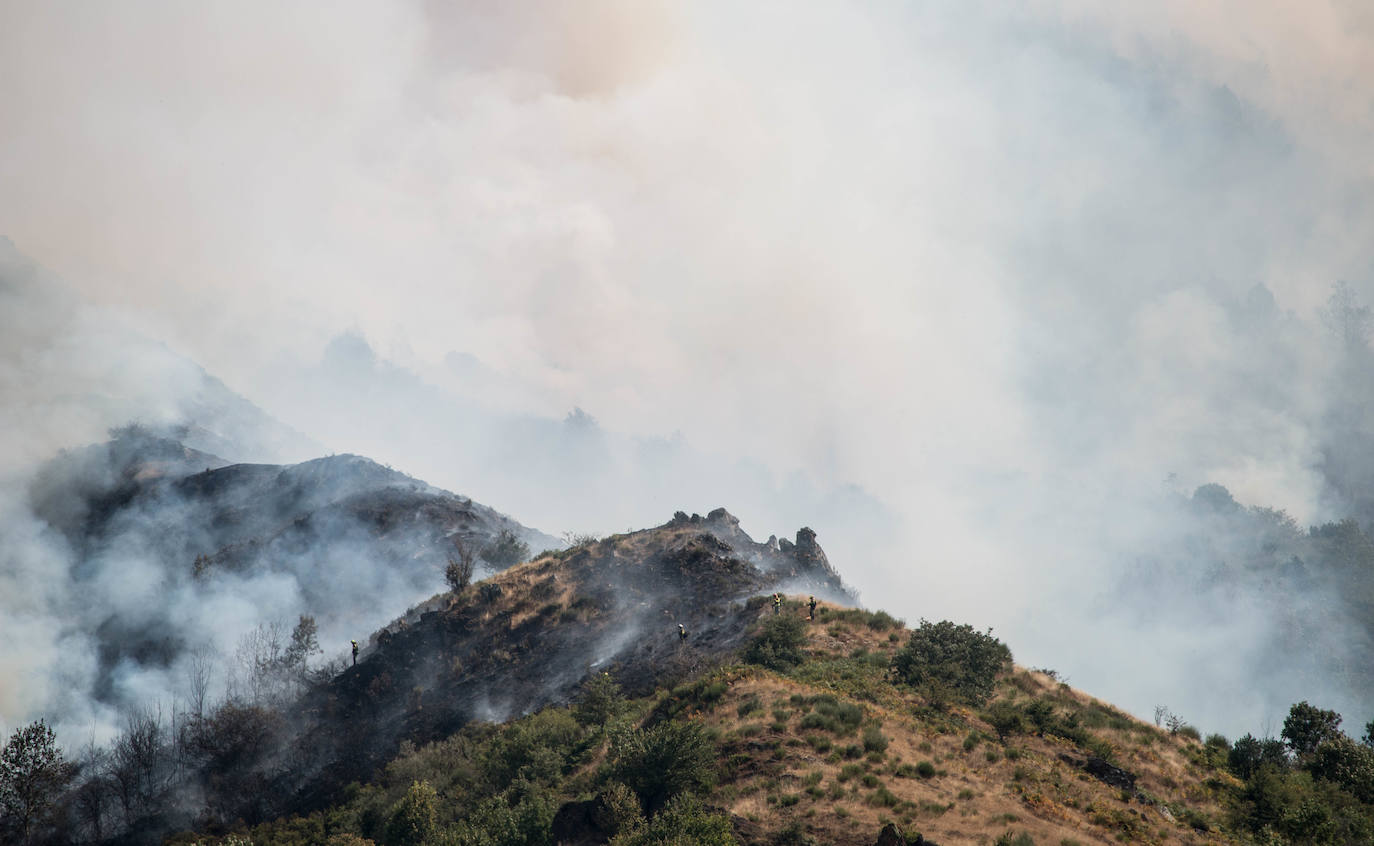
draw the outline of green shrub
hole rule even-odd
[[[663,806],[674,796],[709,784],[713,777],[714,747],[699,723],[683,720],[670,720],[648,729],[624,732],[613,739],[611,752],[612,774],[636,792],[645,808],[651,812]]]
[[[758,634],[751,640],[744,654],[745,660],[780,672],[784,672],[802,663],[805,657],[802,647],[805,642],[805,623],[799,616],[788,614],[769,617],[762,625]]]
[[[892,666],[899,680],[915,688],[934,704],[941,704],[949,698],[980,706],[991,695],[997,675],[1011,666],[1011,651],[989,631],[982,634],[966,624],[958,625],[948,621],[933,623],[922,620],[918,628],[911,634],[907,644],[893,658]]]
[[[816,840],[808,834],[800,821],[794,820],[778,832],[772,842],[774,846],[815,846]]]
[[[407,793],[393,807],[386,829],[387,846],[424,846],[437,830],[437,793],[427,781],[413,782]]]
[[[636,831],[644,822],[643,812],[636,794],[627,786],[621,782],[613,781],[605,785],[599,794],[603,811],[597,819],[600,829],[613,836]]]
[[[510,529],[502,529],[493,541],[484,548],[480,554],[481,558],[499,569],[510,567],[527,559],[530,553],[530,546],[522,541]]]
[[[928,779],[932,777],[936,774],[936,770],[933,764],[929,761],[920,761],[916,767],[916,771],[919,776],[924,779]]]
[[[998,837],[994,842],[994,846],[1035,846],[1033,838],[1026,832],[1015,833],[1008,831]]]
[[[763,710],[763,705],[757,694],[752,694],[738,705],[737,711],[738,715],[742,718],[759,711]]]
[[[620,711],[625,701],[619,686],[608,673],[602,672],[593,675],[584,682],[574,712],[575,720],[585,726],[602,726]]]
[[[566,709],[545,709],[506,726],[492,738],[482,757],[483,772],[492,786],[499,790],[519,779],[535,784],[553,784],[568,769],[583,737],[583,729]]]
[[[1228,754],[1227,765],[1231,772],[1243,780],[1248,780],[1262,765],[1267,764],[1279,769],[1286,769],[1289,765],[1287,749],[1282,742],[1272,738],[1260,740],[1247,733],[1235,742]]]
[[[812,700],[813,709],[804,716],[800,722],[800,729],[815,729],[827,731],[839,736],[849,735],[863,722],[864,714],[862,707],[852,703],[842,702],[829,695],[821,695]]]
[[[1308,768],[1314,777],[1335,783],[1364,802],[1374,802],[1374,750],[1358,743],[1342,734],[1335,738],[1322,743],[1313,754]]]
[[[879,726],[870,726],[864,730],[862,737],[863,746],[866,752],[884,752],[887,748],[889,744],[889,738],[882,733]]]
[[[662,844],[692,844],[696,846],[738,846],[730,822],[725,816],[708,812],[694,795],[684,793],[675,797],[643,827],[628,836],[623,835],[612,841],[616,846],[658,846]],[[546,842],[546,838],[529,842]]]
[[[904,626],[904,621],[894,617],[884,611],[881,610],[873,612],[865,622],[869,628],[879,631],[896,628],[900,628]]]
[[[868,804],[879,807],[892,807],[898,803],[899,799],[884,786],[880,786],[870,794],[866,800]]]

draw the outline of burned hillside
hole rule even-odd
[[[348,792],[350,783],[370,781],[406,745],[439,741],[470,725],[505,720],[572,701],[586,681],[609,671],[629,693],[642,694],[707,672],[737,655],[764,607],[758,595],[778,590],[804,590],[822,597],[853,601],[808,528],[798,533],[798,543],[755,542],[721,508],[706,517],[681,515],[661,526],[551,551],[454,592],[436,594],[361,641],[357,664],[328,664],[311,675],[298,698],[243,696],[191,707],[176,715],[177,727],[147,728],[149,752],[133,764],[98,755],[84,761],[74,795],[88,798],[87,815],[74,823],[73,839],[144,845],[180,829],[217,830],[238,820],[251,823],[327,807]],[[124,804],[121,785],[137,782],[139,793]],[[121,736],[115,751],[129,746]]]
[[[299,748],[319,753],[320,770],[282,812],[311,808],[350,781],[366,779],[405,741],[422,742],[443,738],[472,720],[501,720],[567,701],[592,672],[611,671],[630,692],[643,693],[714,666],[740,648],[753,615],[745,611],[747,598],[776,590],[804,591],[850,603],[854,599],[829,565],[810,528],[799,531],[797,544],[755,543],[723,508],[705,518],[681,514],[658,528],[614,536],[545,555],[454,594],[443,595],[373,636],[356,665],[310,693],[301,701]],[[287,783],[273,795],[290,795]]]
[[[446,562],[456,553],[455,540],[479,551],[503,533],[534,549],[560,546],[556,539],[528,528],[493,509],[355,455],[337,455],[291,465],[237,464],[134,425],[116,431],[113,441],[61,454],[38,473],[29,490],[32,512],[43,521],[68,573],[66,592],[83,598],[79,613],[71,614],[63,660],[72,663],[73,688],[47,712],[58,721],[81,722],[103,709],[145,708],[150,696],[185,696],[185,676],[208,661],[221,686],[231,685],[244,668],[240,648],[264,626],[289,626],[305,615],[317,624],[320,641],[336,656],[350,634],[375,628],[395,613],[443,588]],[[497,567],[478,559],[479,576]]]

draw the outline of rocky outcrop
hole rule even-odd
[[[875,846],[906,846],[906,841],[897,828],[894,823],[889,822],[882,829],[875,843]]]
[[[856,598],[844,584],[817,541],[817,533],[808,526],[796,531],[795,541],[770,535],[766,542],[758,543],[740,528],[740,520],[724,508],[715,508],[704,518],[694,514],[689,517],[683,512],[677,512],[665,528],[685,528],[699,525],[730,547],[734,554],[753,564],[776,581],[777,586],[786,591],[816,593],[838,601],[853,602]]]
[[[1059,759],[1069,765],[1083,770],[1100,781],[1110,786],[1129,792],[1135,792],[1136,776],[1128,771],[1112,765],[1104,759],[1096,756],[1091,756],[1084,761],[1065,754],[1060,754]]]
[[[910,840],[906,839],[894,823],[888,822],[881,831],[874,846],[939,846],[936,842],[925,838],[919,833]]]

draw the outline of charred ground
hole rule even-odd
[[[747,597],[777,589],[805,590],[831,598],[851,598],[808,528],[798,532],[798,543],[754,542],[723,508],[705,518],[680,514],[664,526],[595,541],[543,555],[454,594],[440,595],[372,637],[357,665],[310,692],[302,703],[299,748],[320,751],[318,775],[299,784],[300,771],[289,774],[273,793],[294,796],[290,806],[273,809],[278,813],[316,806],[329,800],[347,782],[368,779],[404,742],[420,743],[441,739],[473,720],[501,720],[570,700],[590,673],[609,670],[629,691],[641,695],[719,665],[740,649],[754,615],[745,610]],[[679,639],[679,623],[689,632],[686,641]]]

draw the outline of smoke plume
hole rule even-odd
[[[865,601],[900,614],[995,626],[1025,664],[1047,665],[1142,716],[1161,701],[1207,730],[1252,731],[1301,697],[1345,710],[1348,725],[1374,717],[1347,675],[1262,673],[1278,642],[1288,657],[1365,648],[1332,585],[1232,577],[1218,594],[1199,594],[1194,488],[1220,483],[1243,505],[1285,509],[1301,528],[1365,512],[1358,411],[1372,391],[1362,353],[1321,319],[1335,283],[1367,302],[1371,267],[1371,19],[1352,4],[1153,4],[1147,9],[1047,0],[1010,12],[998,4],[598,2],[507,6],[416,3],[196,6],[152,1],[108,8],[0,3],[0,232],[73,288],[3,312],[5,455],[4,634],[28,693],[5,692],[0,712],[11,723],[33,713],[63,646],[54,622],[72,552],[25,511],[23,473],[60,447],[81,446],[126,420],[186,420],[178,403],[209,373],[327,451],[364,453],[442,487],[474,494],[545,530],[614,531],[727,504],[755,537],[809,525]],[[1236,567],[1252,527],[1230,522],[1209,556]],[[1302,620],[1301,639],[1272,634],[1286,619]],[[1150,560],[1154,589],[1127,590]]]

